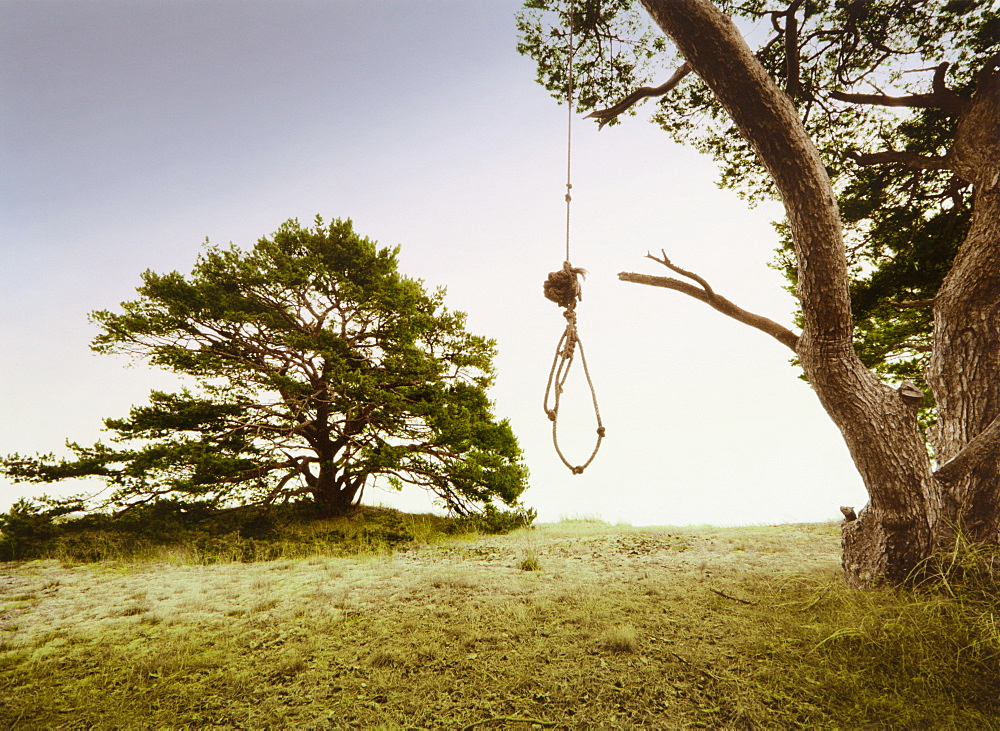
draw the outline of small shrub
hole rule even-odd
[[[277,527],[275,517],[268,513],[260,513],[260,514],[249,516],[247,520],[241,523],[238,529],[239,537],[246,538],[255,538],[255,539],[272,537],[275,535]]]
[[[505,534],[523,528],[530,527],[538,515],[536,510],[529,508],[520,508],[512,510],[500,510],[491,505],[487,505],[483,513],[457,518],[454,522],[455,529],[488,534]]]
[[[47,508],[22,498],[13,505],[8,512],[0,515],[0,560],[16,560],[34,557],[37,551],[48,543],[60,531],[55,519],[80,509],[78,505],[69,504]]]
[[[359,507],[340,517],[324,518],[310,501],[282,505],[221,508],[208,504],[170,499],[131,506],[118,514],[94,513],[57,520],[78,507],[66,504],[48,508],[44,499],[35,503],[22,500],[6,514],[0,515],[0,561],[55,557],[63,562],[134,561],[162,560],[181,564],[246,563],[321,556],[339,556],[391,552],[405,545],[431,542],[434,538],[471,532],[503,533],[529,525],[535,518],[534,510],[502,511],[491,507],[481,514],[457,518],[437,515],[408,515],[389,508]]]

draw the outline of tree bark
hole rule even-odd
[[[321,468],[320,473],[315,485],[311,491],[320,516],[324,518],[337,517],[350,511],[354,506],[359,487],[353,487],[349,481],[336,478],[333,468]]]
[[[791,230],[798,271],[797,291],[803,316],[803,331],[795,347],[799,360],[823,407],[839,428],[869,492],[870,501],[854,521],[845,521],[843,533],[843,563],[848,583],[858,588],[905,581],[933,548],[932,528],[941,514],[940,484],[935,480],[914,409],[865,367],[854,352],[846,257],[836,199],[823,164],[790,99],[767,74],[728,17],[707,0],[642,0],[644,6],[730,115],[745,139],[751,144],[779,190]]]
[[[946,542],[957,530],[973,541],[1000,542],[1000,464],[996,455],[1000,430],[992,427],[1000,412],[1000,222],[1000,72],[990,65],[979,75],[976,93],[959,120],[954,143],[949,156],[956,174],[973,184],[974,205],[970,229],[934,302],[934,348],[926,377],[937,402],[938,420],[930,435],[937,461],[946,467],[941,471],[945,518],[937,528],[940,542]],[[971,469],[956,478],[952,468],[967,462]]]

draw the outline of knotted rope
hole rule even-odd
[[[575,474],[582,474],[595,458],[606,432],[602,422],[595,388],[590,375],[582,343],[577,330],[575,306],[582,297],[578,275],[585,275],[585,270],[574,267],[566,260],[562,270],[550,273],[544,285],[545,296],[563,308],[567,324],[558,344],[550,371],[544,397],[544,410],[552,424],[552,436],[555,449],[562,462]],[[563,391],[577,350],[579,350],[580,359],[590,392],[597,423],[597,440],[589,458],[581,465],[574,466],[565,456],[559,444],[558,435],[558,417]]]
[[[570,213],[572,184],[571,180],[573,97],[573,62],[575,50],[572,14],[569,19],[567,70],[567,119],[565,257],[563,268],[559,271],[550,273],[544,285],[545,296],[563,308],[567,324],[557,346],[546,387],[543,407],[552,425],[552,436],[555,449],[562,462],[575,474],[582,474],[595,458],[605,434],[596,394],[577,329],[576,304],[582,297],[578,276],[585,276],[585,270],[573,267],[570,262]],[[574,466],[565,456],[559,444],[558,435],[558,415],[564,388],[577,350],[579,350],[580,358],[591,396],[597,423],[597,440],[589,458],[581,465]]]

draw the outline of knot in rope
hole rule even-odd
[[[577,329],[576,303],[582,298],[582,290],[577,276],[585,276],[585,270],[574,267],[566,260],[562,270],[550,273],[544,285],[545,296],[563,308],[567,325],[558,343],[547,383],[543,407],[547,416],[552,423],[553,444],[560,459],[574,474],[582,474],[595,458],[606,432],[602,422],[596,394]],[[590,392],[597,423],[597,438],[596,443],[587,461],[581,465],[574,465],[568,461],[561,449],[558,438],[558,415],[565,384],[578,349],[580,358]]]
[[[547,298],[567,310],[564,314],[569,320],[570,312],[574,312],[577,301],[582,299],[582,288],[577,278],[578,274],[585,277],[587,270],[580,268],[574,268],[569,261],[565,261],[561,270],[554,272],[550,272],[543,286],[544,293]]]

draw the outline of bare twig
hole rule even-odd
[[[714,291],[710,285],[700,276],[693,272],[681,268],[672,263],[661,248],[661,257],[659,258],[647,253],[646,257],[663,265],[683,276],[693,280],[700,284],[709,295],[715,295]]]
[[[757,605],[757,602],[750,601],[738,598],[727,594],[721,591],[709,587],[709,591],[723,598],[737,602],[746,605],[753,606]]]
[[[698,283],[699,287],[672,277],[662,277],[626,272],[619,273],[619,280],[645,285],[661,287],[680,292],[704,302],[720,312],[738,321],[765,332],[795,351],[798,343],[798,336],[783,326],[765,317],[744,310],[726,298],[714,292],[710,285],[700,276],[676,266],[663,253],[662,259],[647,254],[647,258],[654,260],[681,275]]]
[[[595,118],[600,120],[599,129],[615,119],[639,101],[649,97],[662,96],[677,86],[680,81],[691,71],[691,67],[684,62],[665,83],[657,87],[642,87],[632,92],[621,101],[615,105],[606,109],[594,111],[585,118]]]

